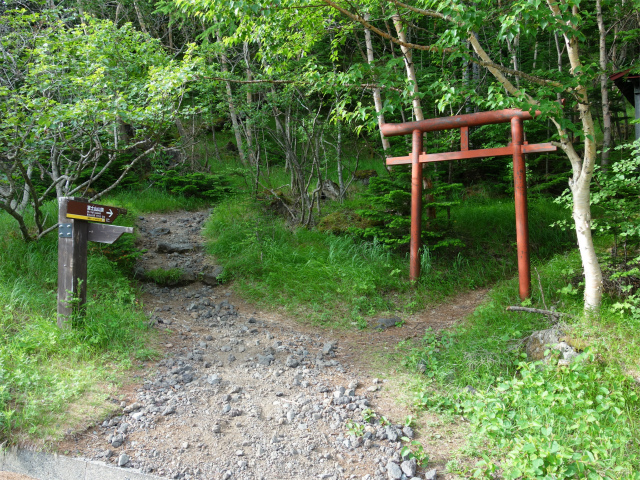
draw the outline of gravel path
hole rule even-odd
[[[111,400],[119,406],[117,414],[81,435],[69,438],[61,448],[71,450],[76,455],[174,479],[217,479],[270,480],[327,479],[398,480],[448,478],[443,472],[417,470],[416,461],[401,457],[402,437],[413,438],[412,428],[387,422],[378,402],[381,395],[392,396],[384,381],[351,367],[352,353],[340,341],[304,327],[281,323],[252,311],[240,311],[225,286],[216,285],[215,277],[221,270],[204,255],[200,231],[208,212],[163,214],[139,218],[140,245],[148,250],[139,263],[137,275],[147,279],[150,268],[181,268],[184,273],[172,288],[146,283],[143,301],[151,322],[162,331],[164,359],[146,364],[144,377],[126,397]]]

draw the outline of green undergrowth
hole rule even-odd
[[[135,289],[119,267],[98,251],[92,251],[88,258],[88,299],[85,316],[72,319],[72,329],[59,330],[56,321],[57,277],[57,235],[51,234],[37,242],[23,243],[13,219],[0,213],[0,357],[0,442],[30,438],[46,441],[57,438],[68,428],[73,428],[74,405],[86,402],[88,398],[105,399],[110,386],[120,378],[124,369],[130,368],[133,362],[146,359],[156,354],[149,347],[150,332],[141,306],[136,299]],[[53,201],[45,207],[48,219],[57,218],[57,204]]]
[[[563,339],[582,354],[569,367],[526,362],[523,354],[525,338],[534,331],[551,327],[550,321],[543,315],[505,311],[507,306],[519,304],[516,280],[501,281],[490,293],[489,300],[455,328],[439,332],[429,331],[418,344],[401,343],[399,350],[410,370],[415,372],[416,407],[463,416],[471,423],[474,434],[460,453],[461,458],[476,459],[469,462],[455,460],[450,463],[450,471],[466,477],[522,479],[637,479],[640,460],[640,446],[637,441],[640,413],[638,386],[631,378],[638,370],[640,323],[629,316],[620,316],[611,308],[616,299],[605,298],[601,314],[584,317],[582,313],[582,290],[575,273],[580,271],[580,256],[572,251],[538,264],[534,273],[533,296],[525,305],[572,314],[560,326],[564,334]]]
[[[151,187],[141,189],[121,190],[100,200],[99,203],[113,205],[131,210],[131,215],[154,213],[166,213],[179,210],[183,210],[192,211],[205,208],[211,205],[211,200],[190,196],[189,197],[173,194],[169,191],[161,188]]]
[[[431,252],[427,245],[422,252],[422,278],[412,287],[408,280],[408,254],[396,253],[377,242],[364,241],[350,235],[332,235],[314,229],[290,228],[280,219],[267,213],[263,206],[248,199],[236,199],[224,202],[215,209],[206,226],[205,235],[210,239],[209,250],[224,266],[223,280],[235,279],[237,289],[253,301],[272,306],[281,306],[298,313],[303,320],[337,326],[367,326],[367,317],[390,312],[411,312],[437,302],[455,293],[488,285],[506,276],[511,277],[517,269],[515,250],[509,256],[497,240],[504,238],[494,233],[483,243],[483,233],[475,234],[471,231],[480,222],[482,205],[463,206],[451,216],[460,214],[461,232],[473,240],[474,248]],[[503,212],[488,230],[495,232],[509,231],[514,238],[513,204],[504,203],[495,208]],[[560,243],[557,236],[533,231],[531,236],[548,250],[565,248],[567,236]],[[561,209],[548,208],[547,202],[532,206],[532,217],[550,224]]]

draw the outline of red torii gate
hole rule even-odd
[[[411,219],[410,260],[410,281],[416,281],[420,274],[420,261],[419,252],[421,240],[422,195],[422,164],[425,163],[463,159],[513,155],[516,221],[519,280],[519,291],[521,299],[529,298],[531,291],[526,176],[526,170],[524,154],[541,152],[556,151],[557,147],[550,143],[530,144],[523,142],[523,121],[533,119],[532,115],[528,112],[517,109],[507,109],[498,111],[484,112],[395,124],[382,124],[380,128],[384,136],[388,137],[412,134],[412,155],[403,157],[386,158],[386,165],[412,164]],[[473,150],[469,150],[469,127],[511,122],[511,143],[505,147]],[[459,128],[461,133],[461,151],[455,152],[428,154],[423,151],[423,133]],[[535,115],[541,114],[536,110]]]

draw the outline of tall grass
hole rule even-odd
[[[110,204],[129,209],[137,214],[156,213],[164,213],[179,210],[186,210],[191,211],[209,207],[209,202],[197,198],[178,196],[172,194],[162,189],[150,187],[140,189],[124,190],[120,190],[100,200],[100,203]]]
[[[216,208],[206,226],[206,234],[211,240],[208,250],[225,265],[224,278],[234,278],[238,289],[254,301],[288,308],[301,314],[304,319],[316,322],[347,326],[352,322],[364,327],[364,317],[391,311],[412,311],[438,301],[452,293],[483,286],[514,273],[517,265],[515,251],[505,254],[503,231],[515,238],[512,204],[497,204],[484,220],[483,206],[471,204],[451,213],[459,223],[457,228],[470,247],[452,252],[423,250],[423,275],[418,283],[412,286],[408,281],[408,257],[403,254],[395,254],[377,242],[364,242],[350,236],[336,236],[301,228],[290,228],[281,220],[265,212],[260,205],[247,199],[226,202]],[[542,233],[533,235],[534,240],[541,244],[540,252],[562,249],[566,244],[566,234],[561,242],[558,235]],[[532,208],[532,217],[542,223],[550,224],[562,210],[549,208],[545,203]]]
[[[408,287],[400,278],[397,262],[381,245],[358,243],[347,237],[336,237],[305,229],[289,230],[282,220],[264,215],[255,204],[246,200],[241,202],[227,202],[216,209],[206,226],[206,233],[212,240],[208,250],[224,262],[227,279],[231,276],[237,279],[240,290],[252,300],[265,300],[272,304],[285,306],[307,315],[309,320],[345,324],[359,319],[361,315],[380,310],[390,310],[394,306],[386,293],[392,291],[407,291]]]

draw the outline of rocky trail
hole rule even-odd
[[[400,422],[409,411],[397,402],[401,392],[395,378],[371,367],[372,360],[406,338],[421,336],[427,327],[444,328],[472,311],[485,296],[483,291],[469,293],[440,308],[406,319],[402,328],[368,329],[362,332],[332,332],[311,327],[272,312],[263,312],[235,297],[227,285],[217,285],[216,276],[222,271],[204,253],[200,231],[209,212],[179,212],[138,218],[139,246],[147,249],[137,268],[137,276],[144,280],[153,277],[153,269],[181,269],[183,274],[170,277],[171,287],[145,281],[143,300],[150,321],[160,332],[162,358],[145,363],[141,377],[108,400],[116,405],[116,414],[82,432],[69,436],[57,446],[57,451],[171,479],[213,479],[274,480],[327,479],[397,480],[454,478],[444,473],[444,465],[464,435],[463,429],[431,421],[431,427],[414,430]],[[402,437],[419,438],[431,458],[427,470],[418,469],[415,461],[401,458]]]

